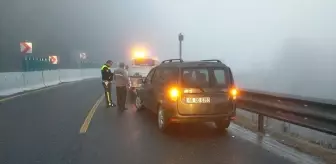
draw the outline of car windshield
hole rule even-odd
[[[182,80],[183,86],[188,87],[200,87],[204,88],[209,87],[221,87],[219,88],[227,87],[227,81],[225,69],[221,68],[216,68],[212,69],[208,68],[184,68],[182,74],[183,75]]]
[[[129,71],[129,76],[139,76],[139,75],[143,77],[146,77],[149,72],[151,69],[151,67],[133,67],[135,68],[130,68]]]

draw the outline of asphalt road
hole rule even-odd
[[[120,113],[114,108],[105,109],[104,101],[100,102],[103,91],[99,80],[87,80],[82,82],[68,84],[3,101],[0,105],[0,164],[29,164],[33,163],[50,164],[61,164],[65,163],[84,164],[187,164],[281,164],[292,163],[288,154],[284,148],[281,152],[272,151],[272,145],[265,148],[265,143],[257,142],[255,135],[233,124],[224,134],[217,133],[213,126],[208,124],[180,125],[172,126],[165,135],[157,130],[155,116],[147,110],[136,112],[133,105],[129,105],[129,110]],[[112,98],[116,100],[114,93]],[[295,154],[294,158],[299,158]]]

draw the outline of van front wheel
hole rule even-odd
[[[136,94],[135,105],[137,111],[141,110],[145,108],[143,104],[143,102],[138,94],[137,96]]]

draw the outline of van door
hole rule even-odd
[[[158,94],[160,89],[161,89],[161,85],[163,81],[162,76],[162,68],[157,68],[152,78],[152,87],[150,91],[149,93],[148,91],[147,99],[149,99],[148,103],[148,108],[152,110],[155,114],[157,111],[157,106],[159,102],[158,103],[160,94]]]
[[[229,90],[230,76],[227,68],[225,67],[212,68],[206,67],[199,67],[195,68],[186,68],[182,69],[182,82],[181,95],[180,100],[178,106],[178,110],[181,115],[203,115],[222,114],[226,114],[232,112],[233,105],[231,100],[229,98]]]
[[[150,100],[148,96],[149,95],[150,95],[153,90],[152,78],[155,72],[155,68],[151,70],[147,76],[144,82],[143,88],[140,94],[141,96],[141,98],[143,102],[143,104],[145,107],[150,109],[151,98]]]
[[[162,105],[168,105],[169,108],[176,108],[177,104],[177,102],[175,101],[169,101],[171,100],[166,101],[168,97],[169,100],[170,98],[170,92],[169,94],[170,89],[177,86],[179,75],[179,70],[178,68],[170,67],[162,67],[158,69],[155,74],[154,86],[155,87],[154,92],[154,98],[156,102],[157,103],[152,105],[154,106],[152,107],[157,108],[158,103],[165,103]]]

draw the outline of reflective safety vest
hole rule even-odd
[[[102,64],[101,70],[102,78],[103,82],[105,80],[113,80],[110,78],[113,78],[113,74],[111,74],[111,70],[109,66],[105,64],[103,66]]]

